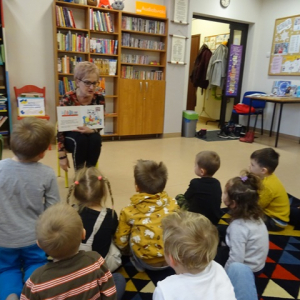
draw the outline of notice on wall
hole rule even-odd
[[[186,41],[186,37],[182,36],[174,35],[172,37],[171,57],[171,63],[176,64],[183,64],[185,63],[184,58],[185,60],[185,51]]]
[[[174,0],[174,22],[178,23],[187,24],[188,9],[188,5],[189,1],[187,0]]]
[[[239,79],[240,73],[241,63],[242,59],[243,47],[242,45],[230,45],[229,58],[227,75],[225,96],[237,96],[238,92]]]
[[[275,20],[275,25],[272,45],[271,52],[269,68],[269,75],[300,75],[300,15],[295,16],[291,16]]]

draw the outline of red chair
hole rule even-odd
[[[17,102],[17,98],[20,94],[25,93],[41,93],[43,96],[45,103],[45,108],[46,106],[46,100],[45,96],[46,92],[46,87],[40,88],[34,85],[27,85],[20,88],[13,87],[15,88],[14,89],[16,100]],[[51,120],[49,115],[44,115],[46,116],[34,116],[41,119]],[[26,117],[18,115],[17,119],[20,120]],[[51,145],[49,145],[49,150],[51,150]]]

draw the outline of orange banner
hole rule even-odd
[[[136,13],[150,16],[157,17],[166,18],[166,7],[162,5],[160,5],[148,3],[136,1]]]

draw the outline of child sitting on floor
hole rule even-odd
[[[72,191],[75,199],[78,203],[78,211],[82,219],[83,225],[86,231],[86,237],[82,242],[80,248],[82,250],[96,251],[104,258],[111,272],[121,265],[121,254],[118,258],[109,253],[110,247],[116,247],[110,243],[112,243],[112,239],[116,231],[118,224],[118,220],[116,212],[114,210],[105,207],[107,187],[113,204],[113,199],[110,184],[107,178],[106,179],[96,167],[79,169],[75,175],[75,180],[70,188],[67,200],[69,204]],[[120,253],[120,250],[116,249]]]
[[[261,218],[263,215],[262,211],[258,203],[259,195],[259,191],[261,187],[261,181],[259,177],[246,171],[242,176],[233,178],[228,181],[225,187],[222,198],[224,204],[230,209],[231,221],[227,229],[226,236],[226,243],[229,248],[229,257],[225,265],[226,270],[233,262],[239,262],[249,266],[254,273],[260,273],[264,267],[269,248],[269,241],[268,232],[266,226]]]
[[[208,218],[214,225],[217,225],[221,217],[221,209],[220,209],[222,193],[220,182],[216,179],[213,176],[220,166],[220,157],[216,152],[210,151],[203,151],[196,154],[195,165],[195,174],[200,177],[191,180],[188,188],[184,195],[178,195],[176,199],[181,208],[188,211],[202,214]]]
[[[35,226],[36,221],[41,213],[47,208],[60,200],[56,177],[53,169],[38,162],[44,157],[49,146],[54,137],[54,127],[50,122],[33,117],[26,117],[17,123],[14,127],[10,141],[10,145],[15,157],[6,159],[0,161],[0,218],[1,222],[0,231],[0,299],[5,300],[9,294],[16,294],[16,298],[20,296],[24,283],[35,269],[47,263],[46,254],[36,245]]]
[[[81,240],[85,238],[85,232],[81,218],[74,208],[66,204],[61,203],[52,206],[41,215],[36,225],[37,242],[42,249],[55,260],[37,269],[26,282],[23,289],[21,298],[22,300],[33,299],[100,299],[117,299],[117,293],[122,292],[119,288],[115,286],[113,276],[107,267],[105,262],[101,255],[96,252],[91,251],[87,252],[83,251],[78,251]],[[125,288],[125,281],[122,288]],[[119,274],[116,276],[123,276]]]
[[[170,198],[164,190],[167,180],[167,168],[162,162],[158,163],[150,160],[139,160],[134,168],[135,188],[138,193],[132,196],[130,205],[122,209],[120,214],[119,225],[115,235],[115,243],[120,249],[124,249],[129,245],[132,254],[131,261],[139,272],[143,272],[144,269],[157,270],[167,267],[164,257],[164,251],[162,237],[161,219],[166,215],[179,209],[175,199]]]
[[[269,231],[281,231],[286,227],[289,221],[290,207],[288,196],[284,187],[280,181],[274,173],[275,170],[279,162],[279,154],[271,148],[263,148],[252,153],[250,159],[250,172],[251,172],[259,176],[262,180],[263,187],[260,193],[259,203],[265,215],[265,223]]]
[[[169,265],[175,270],[176,274],[168,277],[162,281],[159,281],[153,295],[153,300],[182,299],[197,300],[195,299],[210,300],[236,300],[233,287],[224,269],[217,263],[213,260],[216,254],[218,242],[218,235],[216,227],[203,215],[184,211],[179,212],[171,214],[165,217],[162,221],[165,258]]]

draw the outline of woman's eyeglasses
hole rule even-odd
[[[99,83],[100,82],[92,82],[79,79],[79,81],[83,82],[87,87],[89,87],[93,85],[94,87],[98,87]]]

